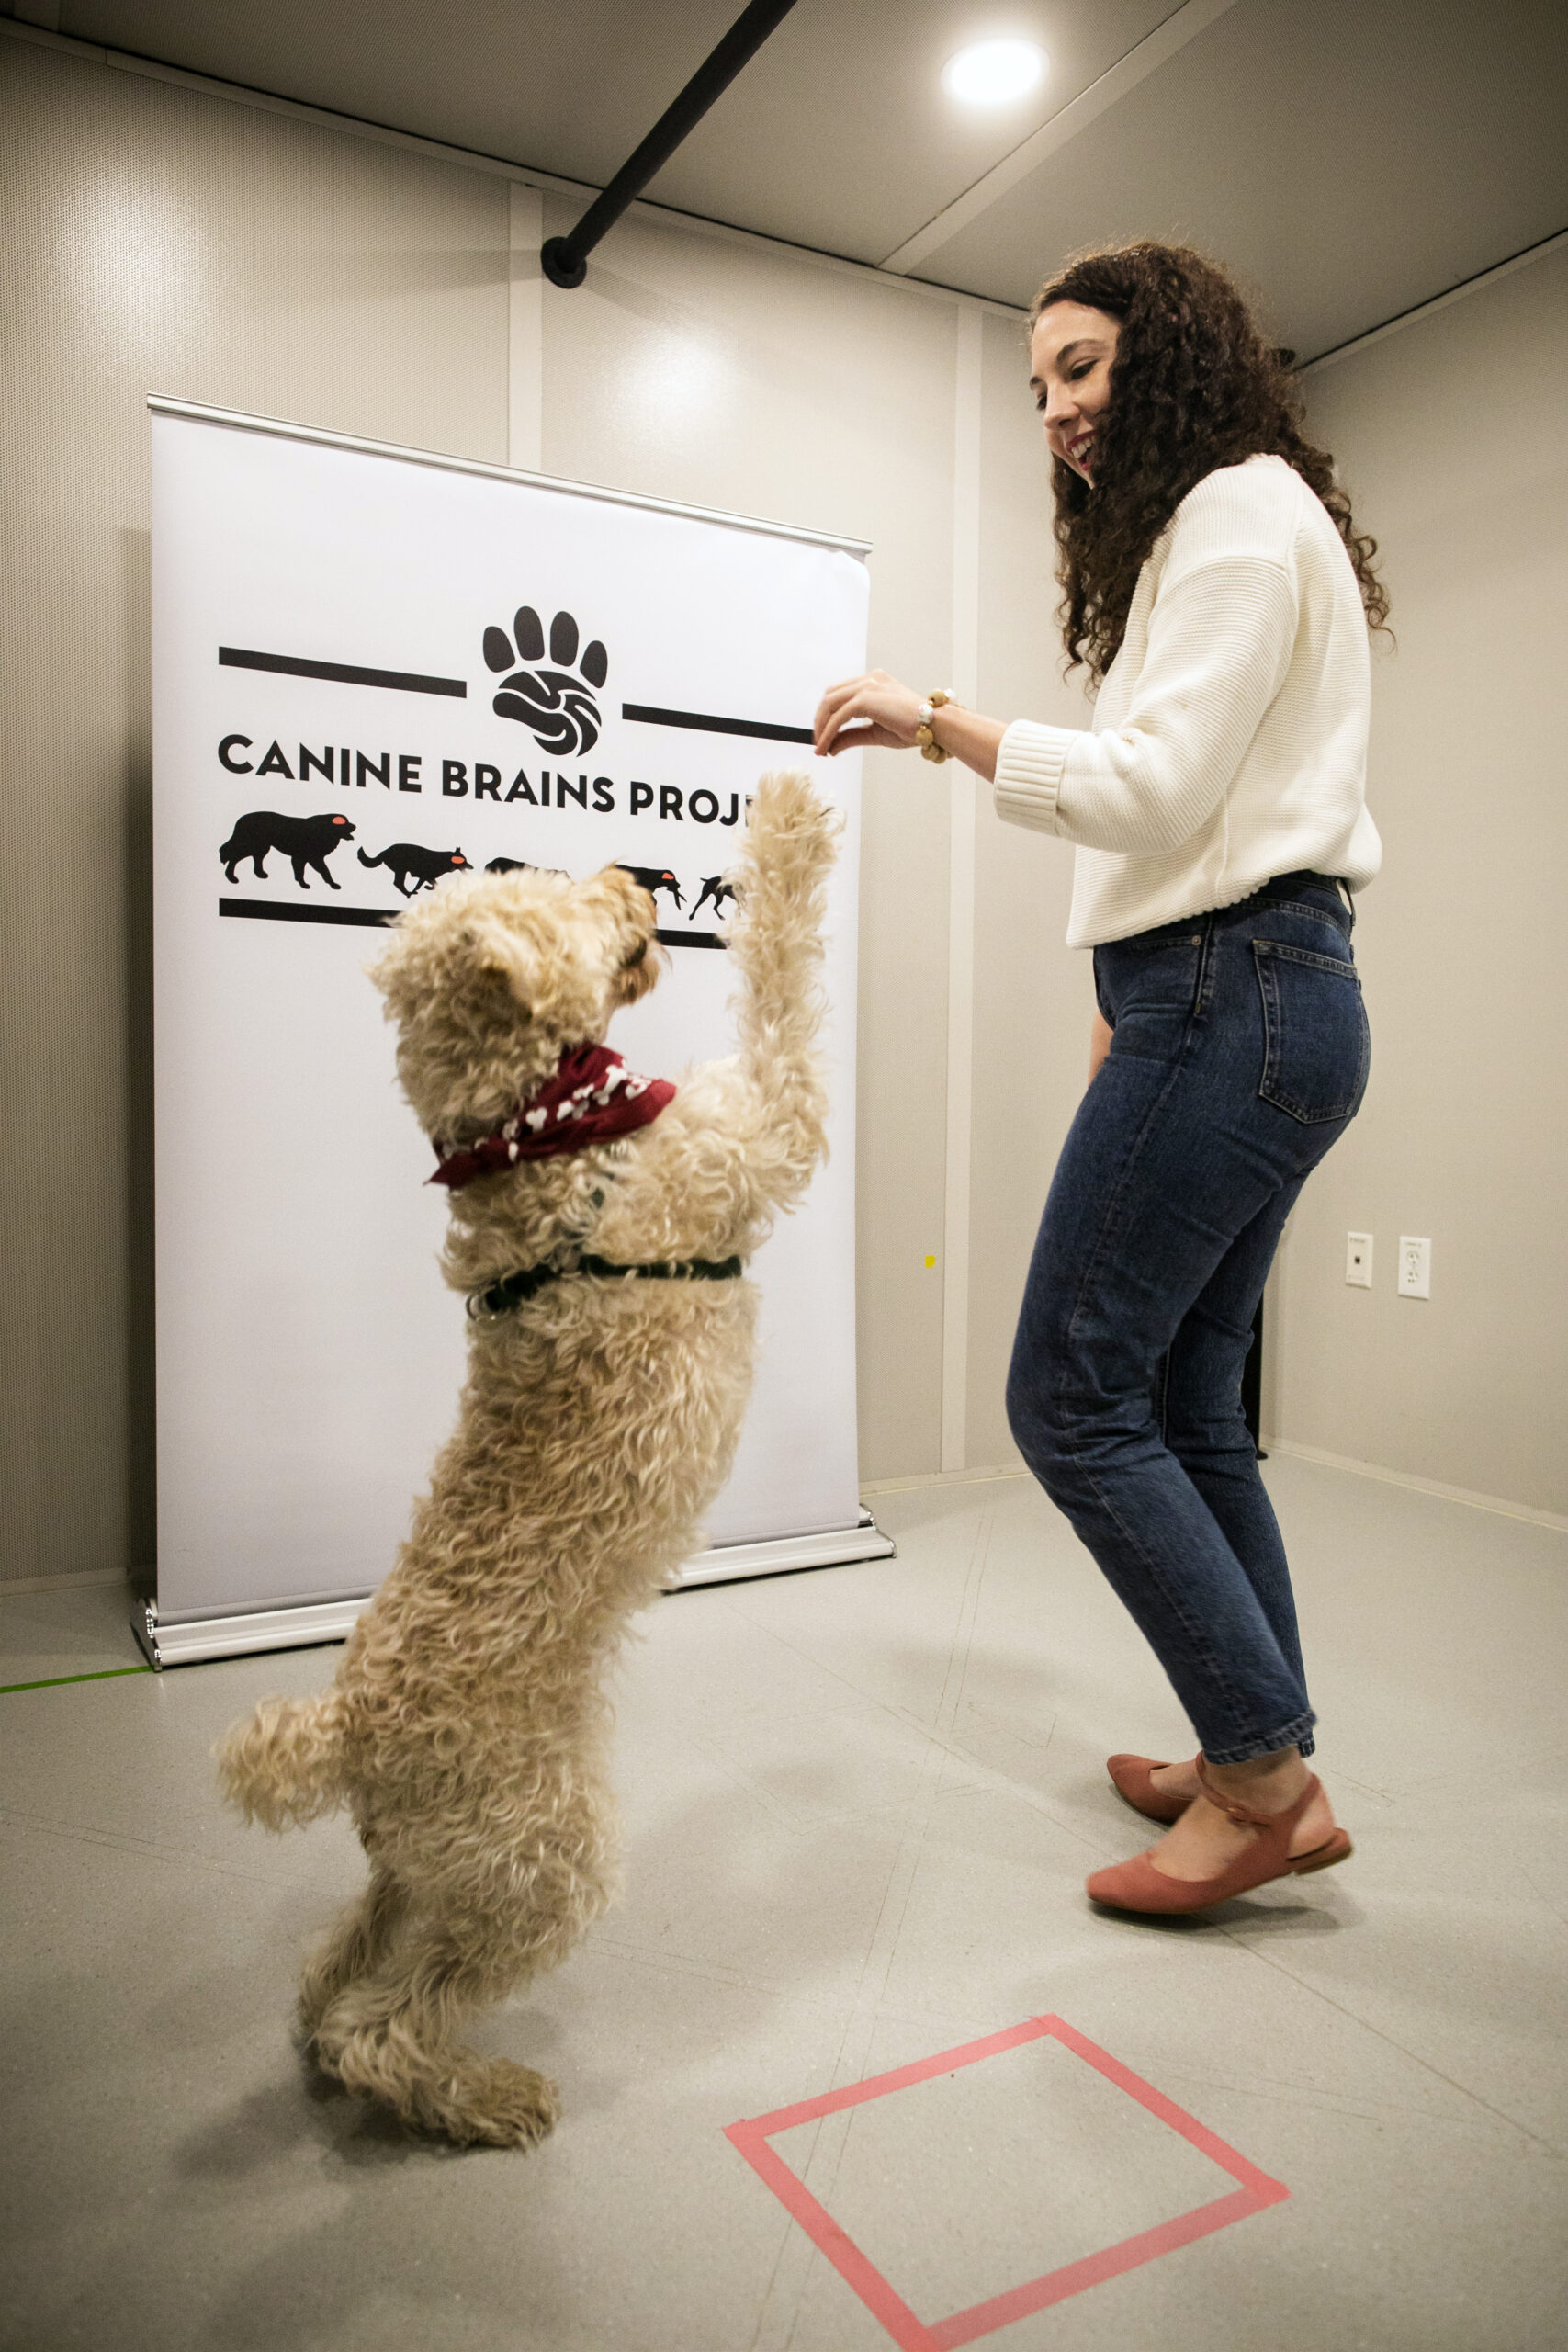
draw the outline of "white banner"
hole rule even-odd
[[[159,1546],[157,1620],[165,1625],[355,1600],[380,1581],[454,1413],[465,1358],[463,1306],[437,1272],[446,1195],[428,1183],[434,1159],[395,1084],[391,1036],[365,969],[385,920],[451,871],[513,860],[583,876],[613,860],[639,869],[655,892],[670,968],[646,1003],[618,1016],[611,1038],[636,1069],[661,1076],[728,1049],[729,962],[715,930],[749,792],[765,767],[807,764],[848,811],[829,921],[831,1157],[799,1214],[784,1222],[753,1267],[763,1294],[761,1365],[736,1470],[707,1530],[715,1546],[852,1531],[858,1525],[853,1333],[853,1085],[858,761],[813,763],[807,729],[822,683],[863,668],[868,582],[856,545],[156,401],[152,403]]]

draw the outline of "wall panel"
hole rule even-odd
[[[148,1560],[152,1541],[149,884],[150,790],[146,407],[151,390],[503,461],[506,423],[506,188],[504,183],[10,40],[0,41],[0,210],[6,222],[4,463],[4,860],[5,1219],[0,1358],[0,1573],[21,1577],[110,1570]]]
[[[1285,1439],[1560,1514],[1568,1511],[1568,1229],[1561,1214],[1568,1142],[1568,1069],[1561,1027],[1568,987],[1568,479],[1562,390],[1568,375],[1568,254],[1555,253],[1309,378],[1312,428],[1334,450],[1365,526],[1382,540],[1399,648],[1375,660],[1370,801],[1385,842],[1385,869],[1362,899],[1357,942],[1375,1034],[1372,1080],[1363,1114],[1303,1194],[1284,1249],[1273,1424]],[[1429,1236],[1434,1245],[1430,1302],[1400,1300],[1393,1287],[1399,1234]],[[1346,1231],[1375,1234],[1374,1289],[1363,1293],[1343,1283]]]

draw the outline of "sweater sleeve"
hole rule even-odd
[[[1113,730],[1080,732],[1021,719],[1007,728],[996,769],[996,807],[1004,819],[1056,834],[1089,848],[1146,855],[1175,851],[1200,831],[1219,806],[1289,669],[1297,625],[1297,598],[1291,571],[1270,557],[1249,554],[1213,558],[1162,583],[1151,612],[1146,652],[1125,718]]]

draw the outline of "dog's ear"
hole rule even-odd
[[[396,1016],[411,983],[418,987],[412,968],[415,962],[426,960],[419,956],[421,944],[411,932],[393,926],[384,935],[385,943],[379,954],[365,965],[366,973],[386,1000],[388,1015]]]
[[[510,1017],[528,1022],[533,1016],[532,974],[526,946],[506,926],[474,918],[455,922],[435,920],[436,910],[421,910],[391,927],[384,951],[367,967],[368,976],[384,996],[388,1015],[401,1025],[429,1005],[434,998],[505,993]]]
[[[657,912],[657,902],[648,889],[626,867],[616,863],[611,863],[599,870],[581,888],[581,896],[592,895],[600,903],[637,921],[646,920],[647,909],[651,905]]]
[[[467,961],[475,979],[493,989],[504,989],[511,998],[513,1016],[530,1022],[536,995],[536,976],[526,943],[506,925],[483,922],[465,924],[459,935],[459,946],[467,952]]]

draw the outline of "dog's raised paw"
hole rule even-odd
[[[513,616],[512,634],[493,624],[483,630],[483,656],[492,673],[507,672],[491,703],[496,715],[525,724],[541,748],[557,757],[584,755],[598,740],[602,718],[594,692],[604,685],[609,666],[604,644],[595,639],[580,650],[579,623],[568,611],[558,611],[550,625],[548,643],[549,666],[543,666],[547,650],[544,628],[537,611],[525,605]]]

